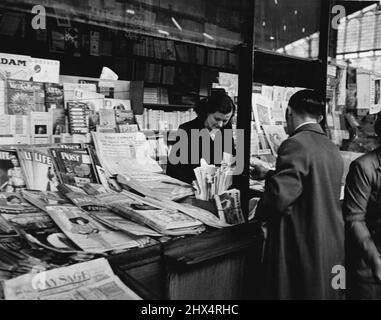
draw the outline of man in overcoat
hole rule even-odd
[[[263,260],[263,299],[341,299],[343,291],[339,288],[346,284],[337,283],[336,272],[343,270],[344,262],[344,225],[339,198],[343,171],[343,162],[338,149],[327,137],[319,124],[323,118],[325,108],[323,102],[313,90],[301,90],[291,97],[286,113],[287,126],[290,137],[282,143],[279,149],[275,171],[266,172],[265,191],[258,205],[256,218],[265,222],[267,232]],[[264,173],[264,169],[253,164],[254,170]]]

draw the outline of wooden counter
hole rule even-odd
[[[258,291],[258,279],[263,242],[263,237],[257,224],[251,223],[223,229],[211,229],[199,235],[173,239],[164,243],[157,244],[150,247],[134,249],[127,252],[109,258],[110,263],[117,275],[144,299],[211,299],[231,300],[238,299],[255,299]]]

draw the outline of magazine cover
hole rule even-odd
[[[31,68],[30,64],[31,56],[18,55],[12,54],[0,53],[0,68],[5,74],[7,78],[19,80],[29,80],[31,76]]]
[[[81,250],[70,240],[66,237],[47,213],[40,210],[31,213],[17,214],[8,213],[3,215],[6,220],[11,224],[16,226],[20,233],[24,235],[30,242],[51,250],[58,252],[77,252]]]
[[[12,192],[19,191],[26,188],[26,183],[23,171],[20,165],[19,158],[18,160],[17,151],[13,150],[0,149],[0,191]]]
[[[29,135],[30,131],[29,126],[30,125],[29,121],[29,117],[30,116],[26,115],[16,114],[18,115],[9,115],[9,119],[10,131],[7,132],[10,133],[14,135]]]
[[[77,245],[83,250],[87,252],[97,253],[106,252],[112,250],[125,249],[139,246],[140,244],[122,232],[112,231],[108,229],[101,224],[94,220],[82,210],[74,206],[47,206],[47,212],[65,234]]]
[[[32,73],[31,78],[32,81],[42,82],[59,83],[60,61],[58,60],[53,60],[37,58],[31,57],[31,69]]]
[[[13,115],[14,114],[21,114],[25,115],[32,111],[45,111],[45,92],[43,84],[41,83],[27,81],[15,80],[8,80],[7,90],[6,105],[8,105],[8,108],[6,108],[6,113]]]
[[[58,180],[55,174],[54,169],[51,158],[48,151],[49,148],[45,147],[35,147],[32,152],[33,156],[33,176],[39,178],[34,179],[32,184],[31,189],[43,191],[57,191]]]
[[[20,193],[10,192],[1,192],[0,195],[0,212],[3,213],[18,214],[31,213],[40,211],[40,210],[29,203],[24,199]]]
[[[22,168],[24,175],[27,187],[30,188],[34,180],[33,169],[33,159],[32,150],[28,148],[18,147],[17,150],[17,154],[19,159],[20,165]]]
[[[245,221],[241,208],[240,199],[240,191],[236,189],[232,189],[224,192],[218,195],[214,195],[216,205],[220,218],[227,223],[233,225],[238,224],[246,222]]]
[[[258,132],[262,131],[261,130],[261,126],[265,125],[269,125],[273,124],[272,122],[271,115],[271,111],[273,107],[273,101],[266,98],[258,94],[253,94],[252,97],[252,106],[255,122],[257,129]]]
[[[277,153],[278,149],[283,141],[287,139],[287,135],[283,126],[281,125],[263,125],[263,130],[268,141],[272,152],[274,156],[277,156]]]
[[[22,195],[24,199],[25,199],[40,209],[44,211],[46,211],[46,207],[48,206],[57,205],[70,205],[70,202],[65,198],[58,192],[48,191],[26,190],[22,190]]]
[[[63,85],[55,83],[45,83],[45,99],[46,111],[48,111],[51,109],[64,109],[64,92]]]
[[[131,110],[131,101],[126,99],[115,99],[105,98],[104,101],[104,107],[105,109],[122,110]]]
[[[88,133],[89,131],[88,121],[87,114],[87,105],[84,103],[72,102],[68,102],[67,105],[69,124],[70,133],[73,134],[81,134]]]
[[[18,233],[12,225],[1,215],[0,216],[0,237],[6,237],[17,236],[18,234]]]
[[[100,117],[99,125],[106,128],[116,128],[116,122],[115,111],[112,109],[100,109],[99,112],[99,119]]]
[[[51,148],[50,151],[52,153],[54,161],[55,161],[59,179],[60,179],[61,183],[72,185],[80,187],[88,183],[96,183],[98,182],[94,171],[89,153],[85,150],[71,150],[67,149]]]
[[[30,135],[50,135],[53,133],[52,128],[52,123],[53,121],[51,112],[47,112],[43,111],[45,112],[30,112],[29,117],[29,121]]]

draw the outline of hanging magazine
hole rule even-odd
[[[277,156],[277,153],[278,149],[283,141],[287,139],[287,135],[283,126],[281,125],[263,125],[262,127],[272,152],[274,156]]]

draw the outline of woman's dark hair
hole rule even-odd
[[[378,137],[381,138],[381,113],[380,111],[377,115],[376,122],[375,120],[374,130]]]
[[[219,112],[223,114],[227,114],[232,112],[234,116],[236,107],[232,99],[226,94],[225,90],[219,90],[217,91],[212,91],[212,94],[208,97],[202,100],[195,106],[194,110],[197,114],[197,115],[203,119],[206,119],[208,115],[217,112]]]
[[[299,114],[306,114],[317,117],[325,114],[325,104],[323,100],[317,92],[307,89],[298,91],[292,95],[289,101],[289,105],[292,110]]]

